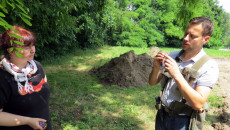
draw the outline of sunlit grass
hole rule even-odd
[[[219,50],[215,49],[205,49],[207,48],[204,49],[207,54],[214,57],[230,57],[230,51]]]
[[[213,57],[230,57],[230,51],[226,51],[222,50],[212,49],[204,48],[204,51],[209,55]],[[168,52],[180,50],[180,48],[159,48],[163,51]]]
[[[77,50],[73,53],[67,56],[59,57],[56,58],[51,61],[43,61],[42,63],[45,69],[51,89],[51,99],[50,101],[51,117],[54,129],[126,129],[134,129],[151,128],[154,124],[156,110],[154,106],[155,102],[154,97],[159,94],[160,87],[143,86],[128,88],[123,88],[115,86],[104,86],[98,83],[98,79],[88,74],[89,70],[96,66],[100,66],[108,62],[113,58],[119,56],[127,51],[134,50],[136,54],[141,54],[149,51],[148,47],[144,49],[142,48],[116,47],[104,47],[96,50]]]
[[[223,105],[223,98],[215,95],[217,94],[215,93],[219,93],[221,91],[219,87],[217,85],[211,92],[211,94],[208,99],[209,104],[213,107],[216,108],[221,108]]]
[[[90,49],[84,50],[76,50],[72,53],[61,57],[56,57],[55,59],[44,61],[42,63],[47,74],[49,84],[51,91],[50,106],[53,129],[62,129],[66,130],[73,129],[118,129],[116,130],[125,129],[154,129],[155,123],[154,125],[155,120],[156,110],[154,106],[155,104],[155,96],[159,95],[160,85],[153,87],[146,85],[146,86],[123,88],[115,86],[104,86],[98,83],[98,78],[91,75],[88,72],[94,67],[102,66],[113,58],[118,57],[122,54],[131,50],[134,50],[135,54],[150,53],[150,48],[113,47],[107,46],[95,50]],[[220,98],[212,94],[209,102],[215,107],[212,103],[216,104],[215,99]],[[174,50],[180,50],[176,48],[159,48],[162,50],[168,52]]]

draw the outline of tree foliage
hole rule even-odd
[[[0,13],[0,17],[4,18],[9,24],[17,24],[25,26],[37,34],[38,39],[37,50],[38,57],[42,58],[53,57],[68,52],[74,48],[94,48],[99,46],[108,45],[130,46],[143,47],[158,46],[177,47],[181,47],[182,40],[185,28],[186,28],[190,19],[194,17],[201,16],[209,17],[215,23],[215,29],[209,43],[205,47],[218,48],[224,45],[229,45],[229,30],[227,29],[230,25],[229,14],[223,11],[222,7],[218,7],[218,0],[118,0],[67,0],[69,1],[61,0],[23,0],[25,7],[21,8],[15,7],[8,5],[6,9],[10,8],[16,11],[8,13],[7,17],[3,16],[7,14],[3,12]],[[31,22],[33,26],[28,26],[26,21],[20,18],[27,18],[31,17]],[[19,4],[18,0],[14,0],[15,4]],[[23,10],[30,13],[27,15]],[[1,0],[4,1],[11,1],[9,0]]]
[[[17,39],[21,39],[21,37],[17,35],[18,31],[17,30],[13,30],[13,26],[12,25],[16,20],[17,18],[18,23],[23,21],[23,22],[29,26],[31,26],[32,25],[30,21],[31,17],[28,15],[28,11],[26,7],[24,5],[20,0],[0,0],[0,32],[11,29],[14,31],[15,34],[10,34],[8,35],[12,38],[13,37]],[[15,54],[20,57],[22,57],[22,53],[21,55],[18,51],[22,49],[14,46],[10,48],[10,51],[15,51]],[[12,46],[13,43],[21,45],[25,45],[24,44],[18,41],[14,40],[10,40]],[[18,20],[19,19],[21,20]]]
[[[229,30],[230,26],[230,14],[225,12],[224,13],[223,17],[224,17],[222,24],[223,28],[223,34],[222,32],[223,35],[221,39],[223,44],[224,44],[225,47],[230,47],[230,28]]]
[[[37,35],[37,40],[38,38],[37,45],[37,55],[41,58],[45,58],[48,56],[54,57],[61,54],[68,52],[73,48],[77,47],[78,45],[75,35],[77,29],[76,26],[76,17],[72,16],[71,17],[71,12],[76,9],[76,4],[75,0],[70,0],[66,1],[62,0],[57,2],[58,1],[52,0],[26,0],[24,1],[25,5],[29,8],[29,15],[31,16],[33,25],[30,29],[32,31]]]
[[[0,0],[0,27],[1,25],[0,31],[9,30],[7,29],[11,29],[14,27],[11,24],[19,18],[25,23],[30,26],[32,25],[29,20],[31,19],[29,15],[28,17],[28,11],[26,7],[24,5],[20,0]]]

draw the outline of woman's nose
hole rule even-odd
[[[31,52],[35,53],[36,51],[35,46],[32,46],[31,48]]]

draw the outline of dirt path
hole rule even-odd
[[[205,126],[205,130],[230,130],[230,58],[215,58],[219,66],[220,71],[219,78],[217,85],[219,86],[221,91],[216,93],[218,96],[222,96],[224,99],[223,107],[219,110],[221,114],[220,115],[218,118],[220,119],[220,122],[215,122],[217,123],[212,124],[212,126]]]

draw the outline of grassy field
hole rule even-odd
[[[123,88],[115,86],[104,86],[98,83],[97,77],[89,75],[88,71],[94,67],[101,66],[115,57],[119,57],[122,54],[130,50],[134,50],[136,54],[148,53],[151,51],[147,48],[116,47],[107,46],[94,50],[77,50],[70,54],[50,60],[42,61],[43,66],[47,74],[49,84],[51,91],[50,105],[52,125],[54,130],[65,129],[63,130],[92,129],[112,129],[116,130],[129,129],[153,129],[155,125],[154,123],[155,119],[156,110],[154,106],[155,104],[155,96],[159,95],[160,86],[151,87],[149,85],[137,87]],[[213,107],[220,107],[212,104],[219,103],[221,99],[213,94],[209,100],[209,101]],[[174,50],[179,50],[175,48],[161,48],[161,50],[168,52]],[[210,120],[215,116],[209,115]],[[228,51],[228,54],[224,54],[224,56],[230,56]],[[210,50],[210,54],[212,54],[214,50]],[[215,51],[215,53],[220,53],[219,51]]]

